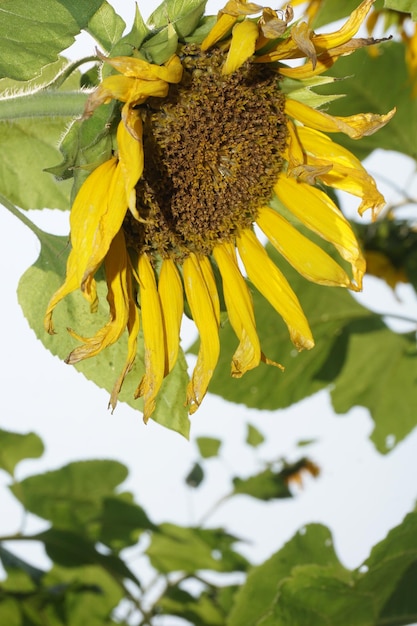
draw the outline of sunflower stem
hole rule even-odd
[[[18,219],[26,226],[40,239],[45,232],[37,226],[23,213],[12,203],[4,196],[0,193],[0,204],[4,206],[8,210]]]
[[[32,119],[42,117],[78,117],[83,113],[87,96],[87,92],[77,91],[59,91],[48,89],[30,93],[13,95],[0,99],[0,121],[22,119]]]

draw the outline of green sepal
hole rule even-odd
[[[151,26],[157,29],[162,28],[171,23],[174,27],[180,39],[183,40],[195,30],[204,14],[206,4],[206,0],[164,0],[151,15],[148,22]]]
[[[160,65],[166,62],[172,55],[176,53],[178,45],[178,35],[173,25],[170,22],[168,25],[150,38],[142,45],[139,52],[144,55],[147,61]]]
[[[111,52],[111,56],[128,56],[132,54],[132,50],[138,50],[144,41],[151,32],[144,21],[137,4],[136,3],[135,15],[132,28],[128,34],[121,38],[119,42],[116,43]]]
[[[200,21],[198,25],[191,35],[185,37],[185,42],[190,43],[201,44],[207,36],[213,27],[216,22],[216,16],[204,16]]]
[[[123,19],[117,14],[112,6],[105,0],[104,0],[100,7],[89,21],[86,28],[87,32],[93,36],[95,40],[99,43],[101,47],[108,51],[112,50],[113,46],[119,41],[123,34],[126,25]]]
[[[336,80],[330,76],[320,76],[318,77],[314,77],[300,81],[298,80],[285,77],[280,81],[279,86],[282,92],[287,95],[292,99],[307,105],[315,109],[322,107],[330,102],[344,97],[344,94],[319,94],[313,91],[312,88],[332,83]]]

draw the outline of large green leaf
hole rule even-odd
[[[123,19],[117,14],[112,6],[105,0],[104,0],[99,8],[89,21],[87,26],[87,30],[105,50],[110,51],[117,42],[118,42],[122,35],[126,25]]]
[[[417,557],[417,513],[410,513],[402,524],[390,532],[387,537],[373,549],[369,558],[361,567],[352,572],[343,568],[335,555],[329,531],[320,525],[310,525],[292,539],[265,563],[251,571],[246,583],[237,594],[235,604],[226,626],[250,626],[255,623],[261,626],[290,626],[301,624],[312,626],[342,625],[347,626],[398,626],[414,623],[417,619],[417,603],[415,597],[415,588]]]
[[[13,476],[16,465],[22,460],[30,458],[39,458],[44,453],[44,447],[41,439],[34,433],[30,433],[24,434],[11,432],[0,429],[0,468],[4,470]]]
[[[21,278],[18,289],[19,301],[30,325],[44,345],[54,354],[64,360],[75,346],[74,341],[65,329],[70,326],[85,336],[91,336],[108,321],[108,311],[106,303],[106,291],[103,280],[98,285],[100,301],[98,312],[92,315],[86,302],[79,293],[72,294],[59,304],[54,315],[57,334],[52,336],[46,333],[43,326],[43,320],[49,299],[64,281],[68,243],[67,239],[37,231],[41,244],[41,252],[37,261]],[[156,409],[152,417],[156,421],[166,427],[176,431],[188,438],[190,423],[185,405],[185,389],[188,382],[187,365],[182,351],[175,368],[165,380],[158,396]],[[127,347],[127,337],[122,337],[115,345],[111,346],[97,356],[77,364],[76,368],[92,381],[111,392],[115,382],[125,363]],[[126,402],[134,408],[142,410],[142,400],[134,400],[134,393],[144,372],[144,350],[142,336],[140,336],[137,358],[133,367],[126,378],[119,399]]]
[[[56,470],[37,475],[33,475],[11,486],[11,490],[27,510],[51,522],[57,527],[63,529],[76,529],[83,528],[101,513],[103,498],[113,495],[116,487],[126,479],[128,473],[126,467],[119,462],[107,460],[76,461]]]
[[[43,66],[53,63],[57,58],[60,52],[70,46],[74,41],[75,36],[83,29],[87,27],[89,21],[101,5],[103,0],[92,0],[80,2],[79,0],[42,0],[42,2],[28,2],[24,0],[2,0],[0,15],[0,77],[5,76],[19,80],[27,80],[40,73]]]
[[[394,436],[396,443],[404,438],[416,425],[417,383],[414,372],[417,365],[417,352],[414,334],[397,334],[386,326],[379,315],[373,313],[359,304],[348,291],[337,288],[322,287],[305,281],[268,246],[268,252],[275,263],[281,267],[299,297],[317,343],[312,351],[298,353],[292,346],[286,329],[276,313],[255,290],[253,295],[258,332],[264,354],[286,366],[284,372],[262,364],[252,371],[246,373],[243,379],[232,379],[228,376],[232,355],[237,345],[237,340],[229,324],[225,324],[220,332],[222,349],[218,366],[211,383],[209,390],[233,402],[243,403],[250,407],[273,410],[286,407],[332,384],[331,395],[336,412],[344,413],[358,404],[369,409],[376,426],[371,438],[380,452],[387,452]]]
[[[95,520],[99,527],[97,538],[100,542],[118,551],[126,547],[134,545],[137,541],[140,534],[143,530],[150,530],[157,531],[158,529],[151,521],[142,507],[132,501],[130,494],[122,494],[117,497],[113,496],[104,498],[101,512],[99,518]]]
[[[207,0],[164,0],[153,13],[148,20],[149,24],[156,28],[161,28],[165,26],[170,22],[174,25],[176,31],[181,39],[183,39],[194,31],[204,13],[205,7]]]
[[[411,13],[413,20],[417,22],[417,5],[415,0],[384,0],[384,7],[398,11],[407,13]]]
[[[153,535],[151,543],[146,551],[152,564],[158,571],[167,573],[176,571],[180,571],[191,574],[206,569],[220,572],[245,570],[248,564],[244,558],[233,550],[231,546],[237,540],[221,530],[192,528],[182,527],[167,523],[160,526],[160,533]]]
[[[330,103],[327,111],[331,114],[345,116],[363,112],[386,113],[395,107],[397,111],[393,119],[383,128],[374,134],[356,141],[343,136],[337,136],[337,140],[362,159],[376,148],[401,152],[417,159],[417,147],[414,139],[417,134],[417,99],[411,97],[412,85],[405,61],[405,44],[396,42],[386,42],[378,46],[379,55],[371,55],[367,49],[362,49],[346,57],[341,57],[329,72],[333,76],[346,79],[339,84],[339,93],[347,93],[346,97]],[[321,87],[320,91],[328,91],[327,87]],[[329,92],[335,91],[333,85]]]

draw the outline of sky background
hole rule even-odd
[[[334,416],[326,391],[284,411],[262,412],[231,404],[209,394],[193,418],[190,442],[152,422],[145,426],[140,413],[120,402],[113,416],[107,409],[109,393],[96,387],[75,370],[47,352],[29,327],[17,302],[16,289],[20,276],[37,258],[40,248],[35,236],[4,208],[0,212],[0,260],[2,271],[2,303],[1,428],[19,432],[35,431],[43,440],[47,449],[42,459],[22,462],[18,467],[17,478],[59,467],[73,460],[100,458],[116,459],[128,465],[130,475],[123,488],[132,492],[154,522],[171,521],[181,524],[194,524],[229,490],[231,477],[249,475],[259,469],[261,460],[273,460],[283,456],[290,461],[306,454],[322,468],[319,480],[307,479],[294,499],[265,504],[241,495],[219,508],[208,521],[211,526],[222,525],[246,541],[240,545],[241,551],[255,562],[260,562],[277,550],[299,529],[309,522],[319,522],[331,527],[338,556],[347,567],[357,567],[368,555],[371,548],[414,507],[417,493],[414,477],[417,473],[417,430],[385,456],[380,455],[369,440],[374,425],[366,409],[356,408],[344,416]],[[395,297],[386,284],[367,277],[361,301],[379,311],[417,318],[417,301],[409,286],[400,286]],[[415,164],[398,154],[382,152],[370,158],[368,167],[375,176],[393,181],[399,187],[412,184],[417,195],[416,178],[412,179]],[[219,459],[208,461],[206,478],[200,489],[190,492],[183,481],[198,456],[194,439],[199,436],[216,436],[224,441]],[[11,534],[20,528],[21,510],[7,491],[8,476],[0,470],[0,536]],[[57,234],[68,234],[68,215],[50,210],[30,213],[33,220],[44,229]],[[266,437],[266,443],[255,451],[245,445],[247,422],[255,425]],[[93,53],[95,44],[91,39],[81,38],[69,53],[73,58]],[[112,4],[130,25],[134,10],[134,2],[112,0]],[[193,324],[186,322],[183,333],[184,345],[190,344],[194,336]],[[25,529],[30,532],[44,527],[40,521],[28,515]],[[157,3],[148,0],[138,4],[145,18],[156,7]],[[46,558],[39,548],[31,547],[30,557],[33,562],[44,563]],[[383,182],[379,185],[389,201],[398,198],[390,186]],[[15,543],[9,547],[18,553],[27,556],[27,548]],[[297,448],[300,439],[316,440],[307,448]],[[208,2],[209,11],[215,13],[222,5],[218,2]]]

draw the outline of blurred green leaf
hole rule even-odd
[[[195,439],[198,447],[200,454],[202,458],[210,458],[218,456],[219,451],[222,444],[221,440],[216,438],[208,437],[199,437]]]
[[[417,133],[417,99],[412,97],[412,84],[405,61],[405,44],[397,42],[385,42],[378,45],[378,56],[371,55],[367,49],[361,49],[346,57],[341,57],[329,72],[333,76],[344,79],[339,85],[338,92],[348,94],[344,97],[329,104],[327,112],[333,115],[346,116],[363,112],[386,113],[396,106],[397,110],[392,120],[383,128],[374,134],[356,141],[340,134],[335,135],[335,141],[342,144],[361,159],[377,148],[401,152],[417,159],[417,148],[414,139]],[[328,92],[324,85],[319,91]],[[330,92],[335,91],[332,85]]]
[[[151,26],[158,29],[166,26],[168,22],[172,23],[177,33],[182,40],[194,31],[204,13],[205,7],[207,0],[164,0],[151,15],[148,22]]]
[[[9,626],[22,626],[22,622],[21,617],[19,606],[19,601],[13,598],[6,596],[2,598],[0,594],[0,623]]]
[[[233,478],[234,494],[248,495],[258,499],[267,501],[272,499],[289,498],[292,496],[287,483],[281,471],[275,471],[270,468],[268,468],[258,474],[243,479],[238,477]]]
[[[198,488],[204,479],[204,473],[203,469],[199,463],[195,463],[185,479],[187,485],[193,488]]]
[[[152,536],[151,543],[146,552],[154,568],[165,573],[179,571],[191,574],[206,569],[219,572],[232,571],[239,571],[246,568],[246,559],[232,550],[231,546],[237,540],[221,530],[180,527],[173,524],[164,523],[160,527],[160,533]]]
[[[40,2],[29,3],[25,0],[2,0],[0,15],[0,31],[2,35],[0,39],[0,77],[5,76],[19,80],[27,80],[40,73],[43,67],[55,61],[61,51],[69,47],[74,41],[75,37],[87,24],[101,5],[103,0],[89,0],[89,2],[79,2],[79,0],[44,0]]]
[[[44,449],[42,440],[34,433],[30,433],[24,434],[7,431],[0,429],[0,468],[4,470],[13,476],[16,465],[22,460],[30,458],[38,458],[42,456]]]
[[[102,498],[112,495],[116,487],[126,479],[128,473],[126,467],[117,461],[103,460],[75,461],[57,470],[30,476],[10,487],[15,496],[19,499],[26,509],[42,518],[52,522],[56,526],[62,529],[86,529],[86,525],[95,519],[102,509]]]
[[[0,543],[0,560],[7,574],[7,578],[1,583],[1,589],[6,591],[21,592],[33,591],[40,582],[45,572],[42,570],[31,565],[5,548]]]
[[[246,443],[253,447],[257,447],[262,444],[265,440],[265,438],[262,434],[257,428],[250,424],[247,425],[247,430]]]
[[[118,42],[122,35],[126,25],[124,21],[115,11],[113,7],[106,0],[102,0],[102,4],[88,22],[86,29],[106,51],[110,51],[114,45]]]
[[[97,538],[100,542],[118,551],[129,546],[135,545],[141,532],[145,530],[150,530],[157,531],[158,527],[153,524],[146,513],[144,509],[134,502],[129,494],[122,494],[117,497],[107,497],[103,499],[102,510],[100,516],[96,521],[100,526]]]
[[[324,287],[307,282],[268,246],[268,254],[282,270],[300,299],[304,311],[310,323],[316,343],[314,350],[298,353],[291,344],[286,327],[276,313],[259,293],[252,290],[258,331],[263,352],[270,358],[285,365],[284,373],[262,364],[252,371],[246,373],[243,380],[229,378],[230,362],[238,341],[228,323],[220,330],[222,351],[209,390],[232,402],[243,403],[250,407],[273,410],[286,407],[330,385],[333,405],[337,413],[344,413],[357,404],[368,408],[375,425],[371,438],[380,452],[389,452],[392,438],[398,443],[417,425],[417,386],[415,372],[417,361],[416,339],[413,333],[397,334],[385,325],[380,315],[375,314],[359,304],[347,290]]]
[[[312,26],[315,29],[319,28],[323,26],[337,21],[348,16],[357,8],[360,3],[360,0],[345,0],[342,2],[336,2],[333,0],[322,0],[319,4],[317,12],[313,19]]]
[[[384,0],[384,7],[389,9],[393,9],[397,11],[411,14],[414,21],[417,21],[417,5],[415,0]]]
[[[91,314],[88,305],[80,293],[70,294],[56,309],[54,317],[57,334],[52,336],[47,334],[43,326],[43,320],[49,299],[64,281],[66,269],[66,260],[68,252],[68,240],[64,238],[36,231],[41,243],[41,252],[37,261],[21,278],[18,289],[19,302],[30,325],[47,349],[64,360],[75,346],[74,341],[65,329],[70,326],[85,336],[93,336],[97,330],[107,322],[109,316],[106,301],[106,288],[103,281],[99,281],[98,290],[100,301],[97,313]],[[185,401],[185,391],[188,381],[187,366],[184,355],[181,351],[178,360],[172,372],[165,378],[152,419],[164,426],[178,432],[188,439],[190,424],[187,409],[184,405]],[[111,392],[118,375],[123,368],[126,357],[127,345],[127,338],[123,337],[114,345],[109,347],[97,356],[79,363],[75,367],[96,384]],[[142,400],[134,400],[134,393],[144,372],[144,350],[142,336],[140,334],[136,360],[124,383],[119,399],[136,409],[142,410]]]
[[[203,592],[199,597],[195,597],[186,591],[175,587],[167,589],[167,591],[158,603],[158,609],[165,615],[174,615],[187,620],[195,626],[223,626],[225,622],[225,616],[223,612],[216,604],[216,598],[212,590],[208,592]]]

